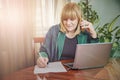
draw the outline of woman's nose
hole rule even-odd
[[[67,19],[67,25],[71,24],[71,20],[69,19]]]

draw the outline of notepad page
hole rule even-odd
[[[51,62],[44,68],[40,68],[36,65],[35,64],[34,70],[34,74],[44,73],[53,72],[67,72],[67,71],[64,67],[61,62]]]

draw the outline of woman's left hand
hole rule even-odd
[[[92,38],[97,38],[97,36],[96,31],[95,31],[93,26],[92,23],[89,22],[85,20],[82,20],[81,24],[81,28],[82,30],[86,30],[91,34]]]

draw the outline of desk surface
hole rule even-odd
[[[3,80],[109,80],[108,73],[105,72],[107,71],[103,72],[103,74],[98,75],[100,78],[95,78],[95,77],[101,70],[105,71],[103,70],[104,68],[89,69],[83,70],[70,70],[66,72],[62,72],[52,73],[39,74],[35,75],[33,72],[34,70],[34,66],[21,70],[18,71],[13,73],[14,74],[10,74],[10,75],[5,77]],[[62,63],[69,62],[67,61],[62,61]],[[104,75],[104,77],[100,77],[101,76],[103,76]],[[65,68],[67,68],[66,66]]]

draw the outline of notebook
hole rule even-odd
[[[109,43],[97,43],[83,44],[77,44],[76,49],[74,61],[73,63],[65,63],[64,65],[69,67],[71,69],[86,69],[97,68],[102,67],[106,65],[109,59],[112,47],[112,43],[111,42]]]

